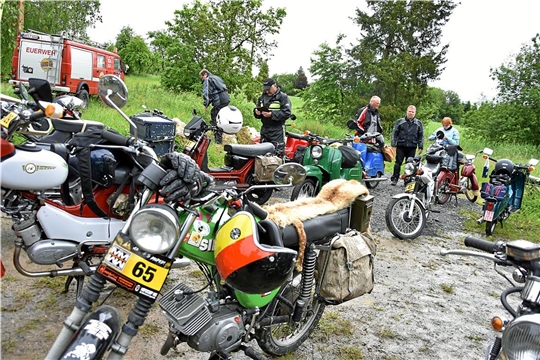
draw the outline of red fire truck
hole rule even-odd
[[[12,60],[12,75],[9,83],[17,87],[21,81],[27,85],[29,78],[39,78],[48,80],[53,90],[57,95],[68,94],[74,94],[84,101],[86,107],[89,101],[89,95],[98,94],[98,84],[100,76],[108,74],[114,74],[124,79],[125,66],[116,52],[111,52],[99,47],[98,44],[87,44],[57,35],[47,34],[32,30],[18,34]]]

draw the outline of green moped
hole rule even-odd
[[[306,177],[304,181],[292,189],[291,201],[301,198],[316,196],[324,184],[335,179],[358,180],[360,183],[363,179],[363,169],[360,158],[360,153],[351,146],[347,145],[353,140],[349,139],[341,140],[326,139],[314,133],[308,132],[304,135],[301,135],[287,132],[287,136],[307,141],[309,145],[305,151],[302,163],[306,170]]]

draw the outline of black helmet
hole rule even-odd
[[[508,159],[501,159],[496,162],[496,163],[495,167],[493,171],[493,174],[497,175],[501,175],[505,174],[509,176],[513,173],[514,169],[514,165],[512,161]]]

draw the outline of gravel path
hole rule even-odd
[[[490,318],[495,315],[506,315],[497,297],[506,286],[505,280],[495,273],[489,261],[475,258],[439,255],[439,250],[460,247],[465,236],[461,231],[463,218],[459,213],[464,208],[480,211],[479,206],[460,198],[457,207],[452,202],[438,207],[441,213],[434,213],[422,236],[412,241],[397,240],[387,231],[384,219],[384,210],[391,196],[404,190],[401,183],[394,187],[387,180],[371,191],[375,197],[373,209],[372,232],[378,243],[375,267],[375,286],[372,293],[340,305],[327,308],[319,327],[298,351],[284,359],[420,359],[483,359],[486,347],[495,335],[490,328]],[[73,285],[67,294],[62,293],[63,279],[34,279],[21,276],[12,266],[13,237],[8,219],[2,219],[2,257],[8,274],[1,280],[1,331],[3,359],[42,359],[53,342],[63,321],[72,308],[75,298]],[[159,351],[167,333],[167,325],[156,305],[139,335],[132,343],[128,359],[208,359],[207,355],[194,352],[186,345],[181,345],[166,357],[160,357]],[[116,291],[108,302],[124,308],[132,304],[132,296]],[[176,280],[185,282],[195,267],[175,270],[170,287]],[[290,196],[290,190],[276,193],[277,198]],[[248,359],[244,354],[235,353],[233,359]]]

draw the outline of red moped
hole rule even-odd
[[[439,204],[444,204],[449,200],[451,196],[454,196],[457,204],[457,194],[464,194],[469,201],[473,203],[477,200],[479,193],[479,185],[475,173],[474,161],[477,155],[483,152],[480,150],[473,155],[469,155],[458,152],[456,167],[442,167],[439,173],[437,180],[438,191],[437,200]]]
[[[192,118],[184,128],[184,136],[190,141],[183,147],[183,152],[193,158],[202,170],[213,176],[217,184],[231,185],[240,188],[246,188],[256,184],[265,184],[272,181],[260,181],[255,174],[255,160],[258,156],[275,155],[275,146],[271,143],[264,143],[248,145],[234,144],[228,144],[224,145],[225,154],[224,159],[224,166],[217,168],[209,168],[207,153],[211,140],[207,133],[209,131],[222,131],[229,134],[234,134],[242,128],[243,120],[240,111],[233,106],[229,106],[222,109],[218,115],[217,126],[208,125],[203,118],[197,115],[194,110]],[[273,188],[262,188],[250,192],[248,196],[250,200],[260,205],[266,203],[273,194]]]

